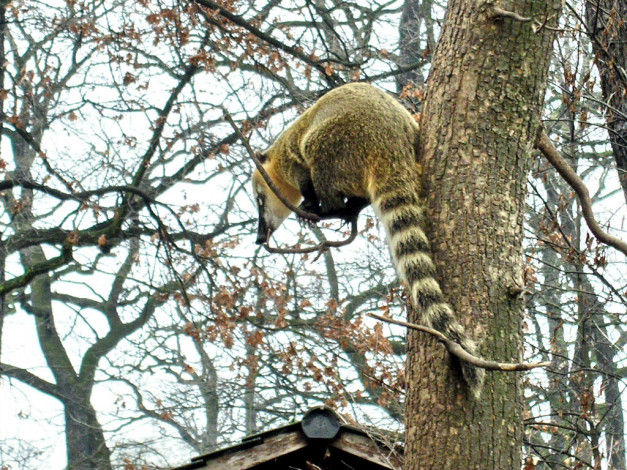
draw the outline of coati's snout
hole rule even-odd
[[[263,244],[267,242],[272,234],[283,222],[288,217],[291,212],[269,187],[261,175],[258,170],[254,170],[252,178],[253,186],[253,192],[258,209],[258,226],[256,244]],[[275,181],[284,191],[286,197],[292,204],[296,205],[300,202],[301,196],[298,190],[291,190],[279,181]]]
[[[268,205],[266,197],[262,196],[257,198],[259,212],[256,244],[262,244],[266,243],[274,232],[283,222],[287,217],[291,211],[285,207],[281,202],[280,205]]]
[[[260,211],[258,222],[258,228],[257,235],[256,244],[260,245],[266,243],[274,230],[270,230],[266,221]]]

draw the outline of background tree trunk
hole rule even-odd
[[[586,12],[587,28],[595,54],[596,64],[600,75],[603,97],[607,104],[606,117],[610,140],[624,196],[627,201],[627,101],[624,96],[627,88],[627,25],[625,21],[627,14],[627,0],[599,0],[594,2],[586,2]]]
[[[435,49],[435,37],[432,13],[432,0],[406,0],[403,5],[399,28],[399,57],[401,65],[410,66],[418,64]],[[417,68],[399,74],[395,77],[399,93],[409,83],[417,86],[424,85],[425,81],[421,70]],[[422,32],[424,24],[425,34]]]
[[[530,165],[530,154],[537,131],[548,71],[555,26],[560,13],[561,1],[524,1],[513,4],[514,13],[530,20],[522,21],[497,14],[492,2],[460,0],[450,3],[442,35],[435,55],[422,116],[422,150],[431,227],[432,247],[444,291],[459,313],[462,322],[481,346],[480,351],[486,358],[504,360],[521,360],[523,303],[515,293],[523,287],[522,233],[526,179]],[[407,469],[519,469],[521,464],[522,426],[522,387],[520,374],[489,373],[481,400],[474,402],[468,400],[443,348],[429,337],[412,332],[409,337],[406,463]],[[412,312],[410,321],[418,322],[416,314]]]

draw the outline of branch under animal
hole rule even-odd
[[[449,339],[437,330],[424,326],[393,319],[369,312],[368,316],[381,321],[394,324],[418,331],[424,332],[433,336],[446,347],[449,353],[456,357],[460,360],[479,368],[487,370],[511,372],[516,371],[525,371],[537,368],[550,366],[552,362],[522,363],[506,363],[487,360],[469,353],[456,342]]]

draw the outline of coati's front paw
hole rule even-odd
[[[303,210],[303,211],[317,215],[320,215],[320,205],[316,202],[305,199],[299,206],[299,209]]]
[[[298,206],[302,211],[313,214],[318,215],[320,211],[320,206],[311,201],[305,200]],[[301,224],[308,225],[315,225],[316,221],[297,215],[298,219]]]

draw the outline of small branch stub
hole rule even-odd
[[[515,12],[510,11],[497,7],[493,7],[492,12],[492,17],[496,19],[507,18],[522,22],[530,22],[533,20],[529,17],[524,17]]]
[[[525,17],[515,12],[498,7],[493,7],[490,12],[489,16],[496,21],[501,21],[505,18],[524,23],[529,23],[534,22],[531,26],[532,29],[536,34],[545,29],[553,31],[561,31],[558,29],[553,27],[547,26],[547,23],[556,17],[554,15],[546,16],[542,22],[541,22],[530,17]]]

